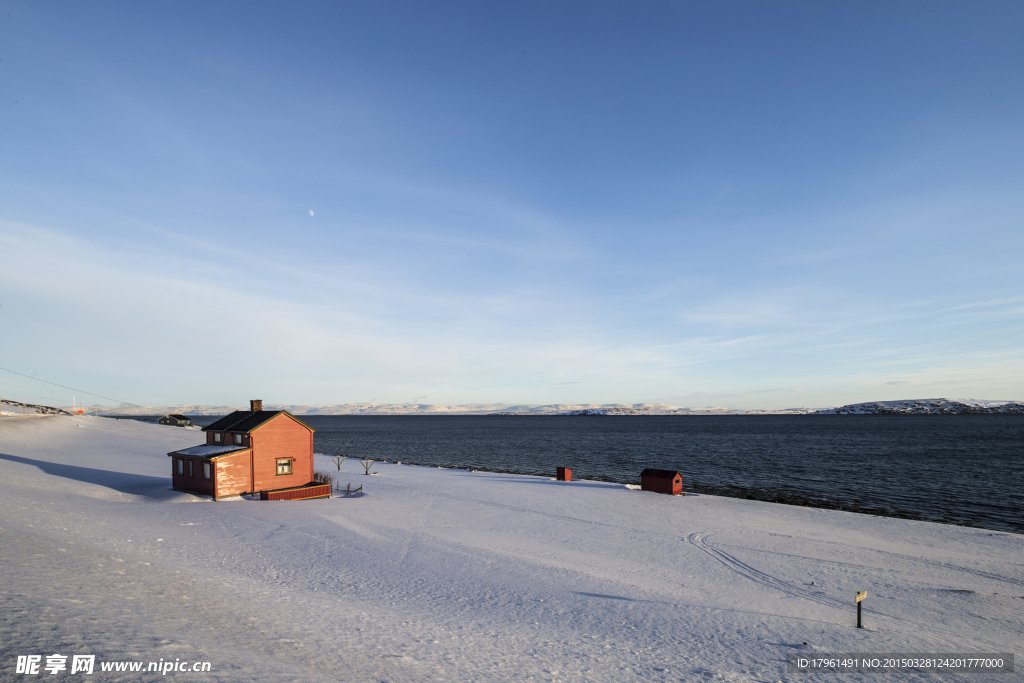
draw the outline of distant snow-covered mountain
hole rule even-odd
[[[808,409],[799,408],[772,410],[746,410],[721,407],[693,408],[667,406],[663,404],[640,404],[636,405],[613,405],[575,409],[552,412],[548,414],[571,416],[596,416],[649,415],[723,415],[770,414],[774,415],[783,414],[806,414],[812,411]],[[541,408],[550,408],[549,405]]]
[[[1024,403],[1013,401],[998,401],[967,399],[952,400],[943,398],[859,403],[816,411],[811,414],[864,414],[883,415],[916,414],[1024,414]]]
[[[746,410],[716,406],[703,408],[681,407],[657,403],[629,404],[479,404],[457,405],[359,403],[327,405],[321,404],[273,404],[267,403],[263,406],[268,410],[286,410],[295,415],[486,415],[598,415],[611,416],[634,415],[711,415],[734,414],[806,414],[812,409],[798,408],[779,410]],[[135,416],[174,413],[190,416],[227,414],[237,409],[231,406],[208,407],[195,405],[180,405],[157,407],[125,406],[103,409],[98,412],[108,415],[131,415]]]
[[[189,416],[208,415],[225,415],[237,410],[231,406],[215,406],[207,407],[195,405],[161,406],[146,406],[122,405],[115,407],[96,409],[92,408],[86,409],[91,413],[95,411],[101,415],[134,416],[141,416],[162,415],[171,413]]]
[[[520,415],[605,416],[650,415],[772,415],[837,414],[1024,414],[1024,402],[940,398],[912,400],[869,402],[817,410],[806,408],[763,410],[720,407],[679,407],[660,403],[626,404],[548,404],[542,405],[520,404],[479,404],[457,405],[358,403],[329,405],[323,404],[265,404],[266,410],[286,410],[295,415]],[[180,405],[159,407],[135,407],[125,406],[98,410],[103,415],[149,415],[175,413],[191,416],[204,415],[225,415],[237,409],[231,406],[217,406]]]

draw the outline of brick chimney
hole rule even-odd
[[[262,400],[250,400],[250,410],[254,412],[263,410],[263,404]]]

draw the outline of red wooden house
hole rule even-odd
[[[173,489],[208,495],[216,499],[248,493],[261,493],[261,498],[292,499],[330,496],[330,485],[313,486],[313,429],[286,411],[262,411],[262,401],[253,400],[249,411],[237,411],[202,429],[206,434],[206,444],[168,453],[172,460]]]
[[[681,473],[677,471],[649,468],[642,471],[641,476],[641,490],[672,495],[682,495],[682,477]]]

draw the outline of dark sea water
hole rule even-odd
[[[684,490],[957,524],[1024,533],[1024,415],[862,415],[804,416],[300,416],[315,429],[316,452],[405,463],[553,476],[557,466],[571,467],[574,478],[638,484],[640,471],[647,467],[680,470],[684,476]]]

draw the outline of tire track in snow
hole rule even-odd
[[[898,558],[903,561],[911,561],[920,563],[930,567],[937,567],[959,573],[962,572],[990,580],[1007,583],[1013,585],[1024,586],[1024,580],[1013,577],[1006,576],[982,570],[965,567],[934,560],[919,558],[889,551],[879,550],[875,550],[874,552]]]
[[[896,558],[901,562],[915,563],[930,567],[936,567],[959,573],[965,573],[991,580],[1020,586],[1024,586],[1024,579],[968,567],[887,550],[871,548],[871,552],[880,555]],[[759,552],[786,557],[800,557],[801,559],[827,563],[842,566],[879,570],[879,568],[874,566],[832,559],[803,557],[768,549],[761,548]],[[826,545],[836,546],[846,549],[852,549],[859,552],[864,549],[846,543],[831,541],[817,541]],[[883,569],[898,573],[911,573],[913,570],[901,569]],[[794,537],[781,534],[768,534],[788,539]]]
[[[426,490],[416,489],[398,484],[379,482],[378,487],[412,491],[419,494],[434,496],[438,498],[455,500],[477,504],[482,506],[541,516],[547,519],[559,519],[591,526],[598,526],[613,529],[667,538],[671,539],[672,535],[639,529],[632,526],[625,526],[576,516],[554,513],[548,510],[527,508],[489,500],[483,500],[462,495],[456,495],[448,492],[438,493]]]
[[[707,541],[708,534],[704,532],[693,532],[684,539],[695,547],[717,560],[728,569],[754,582],[790,595],[848,612],[853,612],[848,602],[811,592],[755,568],[745,563]],[[956,647],[961,635],[959,632],[935,627],[931,624],[892,615],[865,607],[863,611],[867,614],[880,618],[911,623],[919,629],[944,638],[953,638],[949,642],[949,647]],[[999,644],[974,634],[977,640],[985,642],[998,649]],[[940,563],[933,563],[942,566],[947,566]]]

